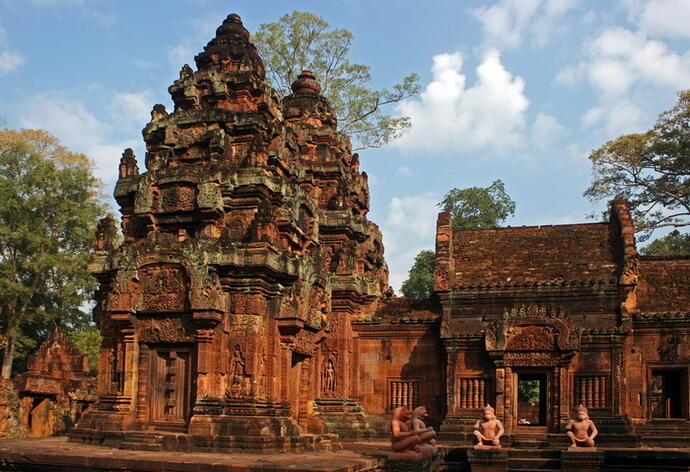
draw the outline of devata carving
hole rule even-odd
[[[323,378],[323,384],[325,392],[334,392],[336,389],[336,372],[334,362],[332,359],[328,359],[325,363],[324,367]]]

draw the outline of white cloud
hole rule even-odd
[[[225,17],[221,15],[209,14],[199,18],[186,19],[184,27],[180,28],[181,34],[180,33],[181,41],[173,45],[168,47],[168,58],[173,67],[178,69],[184,64],[188,64],[193,65],[194,56],[215,36],[215,31],[222,23]]]
[[[588,44],[586,53],[587,59],[578,64],[565,67],[556,76],[556,81],[569,86],[584,78],[598,91],[609,96],[623,96],[636,84],[643,84],[661,87],[670,87],[677,90],[690,87],[690,50],[682,55],[672,50],[662,41],[647,38],[642,32],[635,33],[622,27],[609,27]]]
[[[463,60],[460,53],[434,55],[432,69],[433,79],[421,94],[419,99],[408,100],[398,105],[397,112],[411,118],[412,127],[408,133],[393,144],[404,150],[436,152],[464,152],[487,148],[498,151],[505,151],[519,145],[523,140],[524,116],[529,103],[524,94],[525,83],[521,77],[514,76],[502,66],[498,51],[490,50],[477,68],[477,82],[472,86],[466,87],[467,77],[461,73]]]
[[[622,3],[628,8],[631,21],[637,24],[642,31],[661,37],[680,38],[690,38],[690,5],[690,1],[686,0],[624,0]]]
[[[642,31],[634,32],[618,26],[613,26],[605,29],[585,46],[585,59],[577,64],[568,66],[559,71],[556,77],[556,82],[566,85],[572,85],[585,81],[590,84],[597,94],[598,103],[587,110],[582,117],[582,123],[587,127],[599,127],[605,129],[608,135],[613,135],[638,131],[649,117],[645,116],[643,103],[634,97],[643,96],[653,90],[660,92],[681,90],[690,87],[690,50],[682,54],[673,50],[664,42],[656,39],[651,39]]]
[[[539,113],[534,121],[532,125],[531,136],[533,145],[540,149],[546,149],[553,145],[563,134],[564,128],[554,116],[543,113]]]
[[[402,166],[397,169],[397,171],[398,173],[404,176],[410,176],[414,175],[414,170],[410,168],[405,166]]]
[[[436,205],[439,199],[435,192],[431,191],[416,195],[392,198],[388,206],[388,214],[381,226],[386,250],[386,259],[388,263],[390,272],[390,284],[398,293],[402,283],[407,277],[409,271],[418,252],[424,249],[434,249],[435,228],[436,216],[440,210]]]
[[[124,125],[128,125],[140,128],[144,126],[150,119],[150,114],[153,104],[153,97],[151,91],[144,91],[140,92],[119,92],[114,94],[111,100],[110,109],[112,115],[116,120]]]
[[[168,57],[171,64],[181,67],[184,64],[192,64],[195,53],[191,46],[183,44],[178,44],[168,48]]]
[[[113,182],[117,176],[117,165],[123,149],[127,147],[136,147],[139,143],[139,139],[118,139],[112,137],[115,131],[114,127],[97,119],[92,113],[88,111],[80,101],[67,99],[52,95],[45,94],[34,96],[22,105],[23,111],[20,117],[21,126],[25,128],[36,128],[45,129],[60,139],[61,143],[73,151],[84,153],[94,161],[96,166],[96,173],[104,182]]]
[[[626,98],[618,98],[609,101],[605,101],[599,106],[593,107],[586,111],[582,118],[583,124],[587,127],[603,127],[608,136],[615,136],[629,133],[639,131],[643,124],[643,113],[640,107]]]
[[[25,58],[21,53],[11,50],[8,43],[6,30],[0,25],[0,75],[8,74],[15,71],[23,65],[25,64]]]
[[[15,71],[25,63],[25,59],[22,55],[15,51],[5,50],[0,52],[0,75],[8,74]]]
[[[474,15],[482,24],[486,44],[490,47],[507,48],[517,48],[522,46],[524,36],[529,36],[537,46],[543,46],[556,28],[563,28],[563,16],[577,5],[578,0],[502,0],[488,7],[474,9]]]

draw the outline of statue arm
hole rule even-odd
[[[574,422],[574,420],[570,419],[567,424],[565,428],[568,431],[572,429]]]
[[[591,420],[590,422],[591,432],[589,438],[589,439],[593,440],[598,434],[598,431],[595,425]]]
[[[498,431],[496,435],[496,439],[498,439],[503,435],[505,431],[503,426],[501,422],[498,420],[496,420],[497,424]]]
[[[400,426],[398,422],[394,422],[392,425],[392,434],[393,438],[397,439],[401,439],[409,437],[413,435],[417,435],[415,431],[401,431]]]

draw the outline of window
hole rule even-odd
[[[608,408],[608,376],[604,375],[577,375],[574,380],[574,388],[575,392],[574,397],[574,406],[582,405],[588,408]]]
[[[389,409],[392,410],[401,406],[408,406],[412,408],[418,406],[419,396],[419,381],[391,381],[389,385],[390,391]]]

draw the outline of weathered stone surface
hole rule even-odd
[[[171,112],[156,104],[143,133],[147,151],[142,174],[130,148],[123,153],[115,193],[122,217],[123,244],[115,248],[110,219],[102,221],[90,270],[100,283],[97,312],[104,339],[100,365],[98,402],[71,437],[82,441],[108,441],[119,446],[195,450],[295,450],[333,447],[324,418],[337,429],[368,431],[366,421],[353,421],[352,409],[360,408],[353,391],[353,320],[370,319],[388,287],[380,230],[366,218],[369,202],[367,176],[359,170],[359,156],[352,153],[349,139],[336,131],[336,116],[312,73],[305,71],[295,81],[292,94],[281,99],[266,81],[264,66],[238,16],[230,14],[196,60],[197,71],[186,64],[169,90],[176,107]],[[174,441],[164,435],[176,433]]]
[[[12,381],[3,383],[0,393],[0,424],[0,433],[8,437],[42,437],[65,433],[75,424],[82,414],[96,400],[95,376],[89,372],[87,357],[81,354],[61,328],[55,328],[34,355],[28,357],[27,372],[13,377]]]
[[[484,402],[496,402],[496,416],[504,423],[508,437],[519,436],[534,414],[543,430],[541,439],[531,438],[534,443],[547,441],[547,434],[561,433],[577,405],[585,404],[600,430],[597,443],[633,446],[653,436],[654,418],[687,418],[689,350],[687,353],[688,313],[690,266],[688,257],[641,258],[636,251],[632,221],[625,202],[618,200],[612,202],[609,223],[453,231],[449,215],[443,213],[438,217],[436,288],[442,307],[440,334],[446,350],[447,412],[441,433],[467,442],[471,418]],[[519,389],[521,380],[540,382],[539,412],[521,403]]]
[[[133,448],[197,450],[292,450],[337,448],[334,432],[346,439],[388,434],[388,419],[394,408],[427,405],[431,424],[441,424],[440,438],[473,442],[472,428],[486,403],[495,404],[496,416],[505,426],[505,445],[559,442],[575,406],[585,404],[601,432],[596,444],[633,446],[666,434],[686,446],[690,426],[655,419],[689,419],[690,323],[690,258],[639,257],[632,222],[625,201],[612,201],[609,222],[599,223],[454,231],[447,212],[437,219],[435,293],[429,301],[417,301],[391,297],[380,229],[368,220],[369,186],[347,137],[336,131],[337,119],[312,72],[303,71],[282,100],[266,81],[264,66],[238,16],[230,14],[196,60],[196,71],[186,64],[169,90],[175,105],[172,111],[155,104],[143,133],[147,151],[141,170],[131,149],[122,154],[115,194],[121,212],[123,240],[120,246],[112,216],[100,223],[90,271],[100,282],[95,313],[104,336],[98,384],[99,402],[83,419],[71,438]],[[521,381],[536,382],[540,402],[532,406],[519,396]],[[539,434],[518,438],[529,422]]]
[[[317,452],[308,452],[297,454],[266,453],[262,454],[216,452],[198,453],[175,453],[155,451],[126,451],[94,445],[69,443],[63,436],[55,438],[0,440],[0,466],[5,470],[21,471],[62,472],[67,470],[77,472],[112,472],[116,471],[139,472],[168,472],[172,471],[187,472],[264,472],[268,471],[313,472],[343,472],[374,471],[383,469],[384,460],[354,450],[345,450],[329,454]]]

